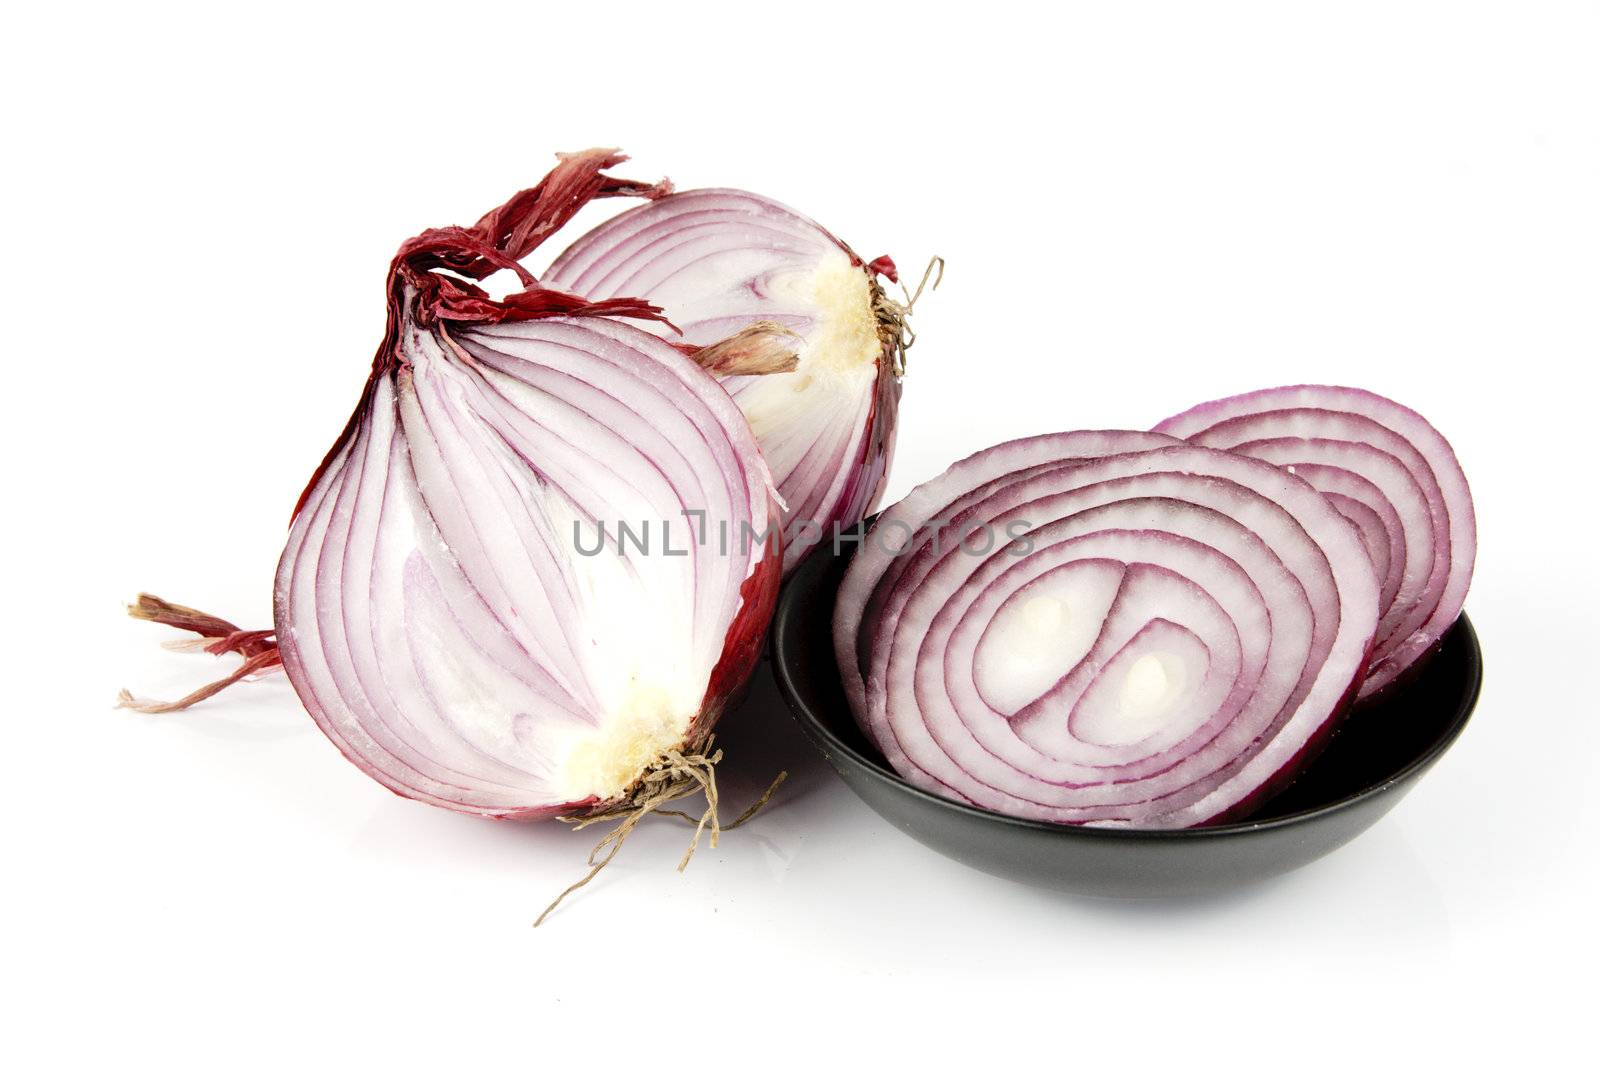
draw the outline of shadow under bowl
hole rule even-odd
[[[894,826],[938,852],[977,869],[1015,881],[1088,896],[1123,898],[1165,897],[1226,891],[1301,867],[1349,842],[1390,811],[1461,733],[1468,722],[1481,688],[1481,653],[1475,631],[1464,614],[1444,636],[1435,650],[1377,700],[1353,711],[1293,782],[1243,821],[1181,830],[1139,830],[1063,825],[990,812],[924,790],[900,778],[860,731],[848,706],[833,652],[831,622],[836,593],[850,553],[830,554],[824,542],[788,580],[778,605],[772,639],[772,663],[778,686],[801,729],[853,791]]]

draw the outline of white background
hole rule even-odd
[[[1596,4],[984,4],[556,5],[524,3],[162,9],[31,5],[8,13],[4,61],[6,611],[4,960],[13,1062],[534,1062],[552,1065],[684,1057],[711,1064],[969,1052],[990,1062],[1269,1057],[1360,1062],[1461,1050],[1541,1059],[1592,1013],[1596,822],[1594,365],[1600,346],[1600,20]],[[994,880],[924,850],[860,805],[805,746],[767,684],[727,722],[728,790],[740,802],[781,765],[796,777],[772,811],[675,875],[683,827],[649,824],[596,884],[536,931],[530,920],[580,868],[591,838],[557,826],[493,825],[396,799],[349,767],[306,718],[280,675],[184,715],[145,717],[111,708],[117,688],[173,696],[210,677],[218,664],[161,651],[161,633],[119,615],[142,588],[263,626],[290,505],[353,405],[383,326],[383,271],[398,242],[427,226],[466,222],[544,173],[556,149],[623,145],[634,177],[750,187],[809,212],[868,255],[890,250],[908,270],[936,252],[950,261],[946,285],[920,308],[891,499],[978,446],[1048,429],[1146,426],[1203,398],[1302,379],[1365,385],[1418,407],[1452,438],[1476,490],[1482,548],[1469,607],[1486,647],[1487,686],[1468,734],[1389,819],[1325,862],[1236,896],[1158,905],[1087,903]]]

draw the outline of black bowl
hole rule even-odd
[[[895,826],[935,850],[972,867],[1013,880],[1079,894],[1104,897],[1162,897],[1226,890],[1301,867],[1349,842],[1388,812],[1439,758],[1467,725],[1481,687],[1481,654],[1475,632],[1464,614],[1419,666],[1392,686],[1387,696],[1352,713],[1291,785],[1244,821],[1183,830],[1136,830],[1067,826],[989,812],[941,797],[900,779],[858,729],[844,695],[831,643],[831,614],[848,555],[832,555],[825,541],[787,581],[775,618],[772,661],[778,685],[800,727],[857,795]]]

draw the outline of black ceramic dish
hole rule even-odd
[[[1481,655],[1474,629],[1464,615],[1418,669],[1396,683],[1387,698],[1352,714],[1292,784],[1244,822],[1184,830],[1146,831],[1066,826],[993,813],[949,800],[909,784],[894,773],[858,729],[844,697],[831,641],[831,610],[849,554],[833,556],[825,543],[790,577],[776,610],[772,659],[778,685],[801,728],[855,793],[899,829],[953,859],[1001,877],[1080,894],[1107,897],[1160,897],[1225,890],[1301,867],[1347,843],[1386,814],[1447,749],[1467,724],[1481,686]]]

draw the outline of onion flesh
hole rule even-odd
[[[786,508],[784,571],[790,571],[837,527],[852,526],[878,503],[891,461],[901,386],[896,362],[901,341],[898,318],[904,309],[887,300],[875,277],[880,272],[895,280],[893,263],[885,257],[867,263],[821,226],[783,205],[751,193],[724,188],[679,192],[635,207],[591,230],[558,257],[543,277],[548,284],[596,299],[636,297],[660,306],[687,343],[709,346],[733,331],[764,322],[792,333],[796,361],[782,366],[717,367],[718,376],[744,412],[762,448]]]

